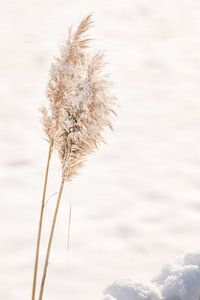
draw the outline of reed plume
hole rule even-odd
[[[51,67],[50,72],[50,76],[47,88],[47,97],[49,101],[49,107],[42,107],[42,116],[43,126],[49,142],[50,148],[57,151],[61,162],[62,172],[61,183],[51,228],[45,260],[40,289],[39,296],[39,300],[42,300],[49,258],[57,216],[65,182],[71,180],[78,172],[84,163],[88,154],[92,153],[103,140],[103,132],[106,127],[112,128],[112,124],[115,100],[111,92],[111,83],[108,77],[104,72],[105,61],[103,53],[99,52],[92,54],[89,50],[90,40],[87,35],[88,30],[92,24],[91,15],[88,15],[80,24],[76,30],[70,28],[67,39],[61,47],[60,56],[56,58]]]
[[[84,162],[87,155],[93,152],[98,145],[103,139],[102,132],[105,127],[112,127],[111,120],[112,119],[114,98],[110,92],[111,83],[106,75],[103,74],[103,68],[105,64],[103,58],[103,53],[99,52],[93,55],[89,53],[88,49],[90,40],[85,35],[92,23],[90,14],[81,23],[76,31],[70,29],[68,39],[62,46],[60,55],[51,66],[50,77],[47,90],[47,96],[50,103],[50,108],[42,108],[44,128],[49,140],[58,151],[62,166],[62,174],[65,181],[70,180],[77,172]]]

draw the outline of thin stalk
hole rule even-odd
[[[49,168],[51,157],[52,149],[52,145],[49,146],[48,157],[46,167],[44,182],[42,198],[40,213],[40,216],[38,230],[37,239],[36,250],[34,267],[34,271],[32,289],[32,300],[35,300],[36,286],[37,281],[38,265],[39,255],[40,249],[41,235],[43,222],[43,218],[45,202],[47,186],[48,176],[49,172]]]
[[[64,184],[64,180],[62,179],[60,186],[59,192],[57,200],[56,207],[54,213],[52,224],[49,238],[47,250],[45,260],[43,272],[40,289],[39,296],[39,300],[42,300],[45,283],[45,282],[47,271],[49,259],[52,243],[53,238],[54,234],[54,231],[56,223],[58,211],[60,203],[60,202],[62,195]]]
[[[67,266],[69,270],[69,255],[70,241],[70,235],[71,221],[71,203],[70,203],[69,218],[68,225],[68,229],[67,244]]]

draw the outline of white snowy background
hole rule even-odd
[[[115,84],[115,91],[119,104],[115,133],[108,133],[108,144],[102,146],[98,152],[89,158],[85,167],[73,182],[66,184],[50,262],[44,299],[92,300],[101,298],[103,290],[114,281],[123,278],[130,278],[135,282],[148,283],[166,261],[186,252],[200,250],[200,2],[196,0],[126,0],[122,1],[114,0],[25,0],[0,0],[0,138],[0,299],[5,300],[17,299],[24,300],[30,299],[32,278],[34,253],[44,171],[48,146],[45,140],[39,120],[38,108],[46,101],[45,92],[49,68],[53,55],[57,55],[59,45],[66,35],[67,29],[71,24],[77,25],[84,15],[94,12],[95,26],[91,29],[92,47],[106,49],[106,56],[109,63],[108,70]],[[52,164],[48,196],[57,191],[59,182],[59,164],[56,157]],[[72,216],[69,267],[67,263],[67,230],[69,202],[72,206]],[[45,214],[46,219],[44,235],[47,236],[55,201],[53,196],[46,207]]]

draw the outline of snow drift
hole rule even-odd
[[[117,281],[112,284],[106,288],[104,292],[104,296],[102,300],[200,300],[200,252],[198,253],[188,253],[183,256],[179,258],[174,262],[170,262],[163,266],[160,272],[156,277],[152,279],[149,286],[144,285],[139,283],[135,283],[130,280],[123,280]]]

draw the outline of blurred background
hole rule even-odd
[[[102,145],[97,153],[90,157],[77,178],[65,186],[49,267],[44,299],[52,300],[77,299],[91,300],[100,299],[103,289],[114,280],[122,278],[132,278],[136,281],[146,281],[157,272],[163,262],[187,251],[200,249],[200,2],[196,0],[170,0],[166,1],[154,0],[128,0],[124,1],[108,0],[72,0],[20,0],[2,0],[0,4],[0,97],[1,101],[0,116],[0,299],[6,300],[15,299],[26,300],[31,298],[31,291],[34,257],[43,179],[48,149],[40,122],[39,107],[46,103],[45,93],[49,69],[53,56],[58,54],[58,46],[66,37],[68,27],[72,24],[76,26],[85,15],[92,11],[95,24],[91,31],[93,49],[105,50],[109,73],[115,84],[114,92],[119,102],[118,117],[115,123],[115,132],[107,134],[108,145]],[[52,164],[49,184],[48,197],[57,191],[59,180],[59,163],[55,156]],[[42,255],[44,255],[48,232],[56,197],[49,200],[45,210],[45,223]],[[70,240],[69,267],[67,263],[67,232],[69,209],[69,202],[72,206],[71,235]]]

